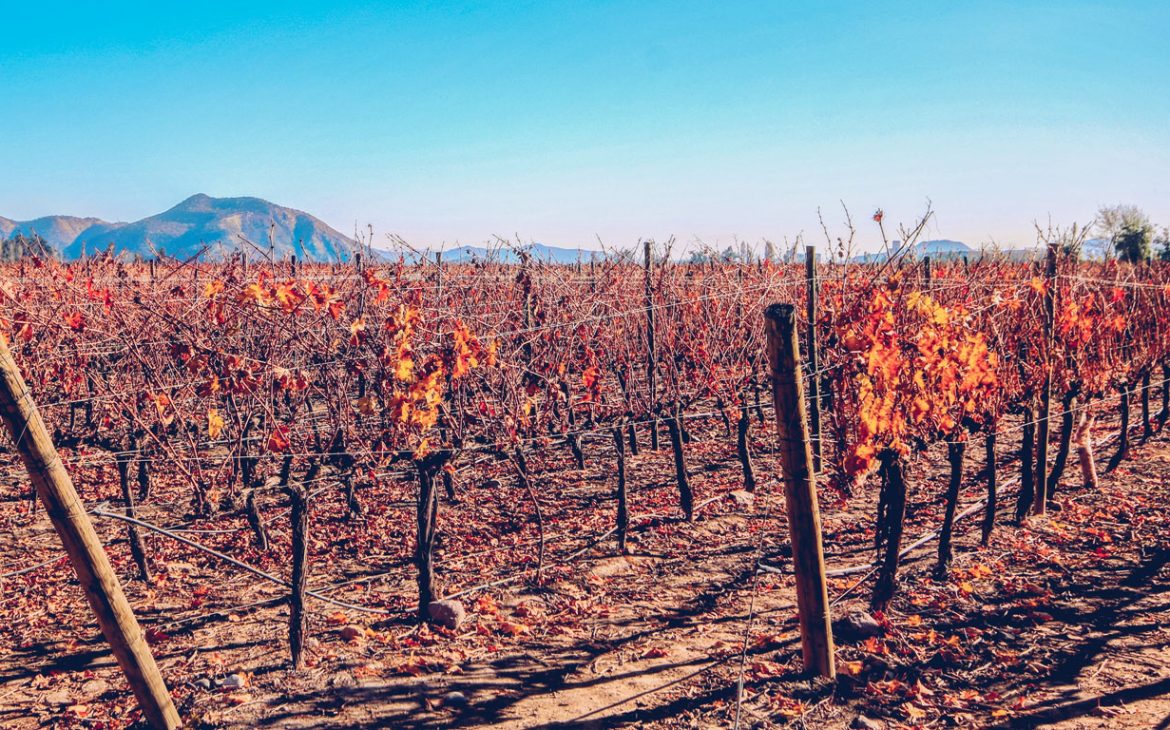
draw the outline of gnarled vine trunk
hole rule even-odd
[[[946,575],[949,571],[953,556],[952,542],[953,538],[953,527],[962,480],[963,463],[966,447],[966,441],[953,441],[948,444],[948,459],[950,466],[950,477],[946,494],[944,521],[940,533],[937,563],[935,569],[935,574],[941,577]]]
[[[996,426],[992,425],[988,430],[985,443],[985,475],[987,483],[985,510],[981,528],[981,544],[984,546],[988,545],[995,523],[998,497],[997,492],[997,478],[996,447],[997,439]]]
[[[677,404],[673,404],[671,415],[666,420],[673,453],[676,476],[680,497],[680,505],[688,522],[694,520],[694,496],[690,485],[683,446],[682,431],[680,423],[682,418],[681,409]]]
[[[617,506],[616,523],[618,550],[621,555],[628,555],[628,526],[629,522],[625,446],[622,430],[619,426],[612,431],[615,446],[617,465],[617,481],[616,496]]]
[[[871,604],[875,610],[884,610],[895,593],[897,582],[896,577],[899,563],[907,497],[907,488],[904,468],[900,454],[887,448],[879,454],[879,474],[882,484],[882,491],[886,496],[886,505],[882,521],[884,524],[880,530],[885,536],[883,557],[871,599]]]

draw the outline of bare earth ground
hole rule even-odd
[[[691,525],[678,519],[668,450],[631,457],[633,556],[615,558],[612,538],[590,545],[611,526],[612,455],[599,444],[581,473],[553,448],[538,467],[549,542],[542,586],[534,582],[535,523],[505,464],[488,465],[498,484],[460,484],[460,504],[442,506],[440,566],[449,592],[509,578],[463,596],[470,618],[458,632],[414,627],[409,618],[413,516],[410,481],[386,484],[362,496],[370,512],[364,520],[346,520],[341,499],[323,501],[314,516],[314,585],[345,601],[391,612],[380,616],[314,603],[311,669],[290,673],[284,637],[287,609],[269,602],[286,592],[162,537],[147,538],[159,578],[152,588],[134,579],[120,525],[98,524],[185,718],[195,727],[476,727],[480,728],[729,727],[736,718],[738,677],[744,676],[740,726],[851,727],[862,714],[878,727],[1170,728],[1170,443],[1158,435],[1088,493],[1072,464],[1057,496],[1059,511],[1014,528],[1004,515],[988,549],[979,549],[975,518],[961,524],[951,579],[931,580],[934,542],[910,556],[882,635],[837,646],[841,679],[834,691],[801,679],[791,575],[752,573],[761,555],[785,567],[786,527],[765,442],[758,444],[757,472],[765,477],[755,500],[734,497],[740,469],[719,425],[712,423],[689,448],[698,499],[711,499]],[[136,720],[134,705],[86,610],[65,560],[6,579],[0,598],[0,725],[7,727],[119,727]],[[187,505],[157,497],[142,510],[146,520],[191,530],[187,536],[286,577],[287,529],[281,497],[270,495],[274,546],[267,554],[253,549],[241,519],[228,515],[194,524],[182,518]],[[44,513],[30,514],[25,483],[13,476],[0,503],[0,573],[51,560],[58,550]],[[868,562],[875,488],[844,502],[822,493],[829,569]],[[946,470],[935,453],[913,465],[909,539],[938,525]],[[866,609],[871,579],[859,574],[831,580],[835,616]],[[76,478],[88,503],[114,498],[113,467]],[[964,505],[982,495],[973,444]],[[1015,467],[1004,465],[1000,480],[1009,482]],[[1003,500],[1014,503],[1015,489],[1008,483]]]

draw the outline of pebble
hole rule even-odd
[[[440,600],[431,602],[428,606],[428,615],[432,623],[450,629],[458,629],[466,617],[466,612],[462,603],[456,600]]]
[[[106,693],[110,688],[109,684],[103,680],[99,679],[92,679],[84,683],[81,688],[82,693],[88,697],[96,697]]]
[[[880,635],[883,631],[881,624],[870,614],[863,612],[854,612],[835,622],[834,623],[834,633],[843,641],[859,640]]]
[[[445,694],[443,700],[443,704],[446,706],[456,708],[461,708],[465,707],[469,704],[469,700],[462,692],[456,691],[452,691]]]

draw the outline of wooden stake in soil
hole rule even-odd
[[[81,586],[97,618],[98,622],[150,725],[155,728],[169,730],[180,727],[181,721],[115,573],[58,454],[47,429],[5,341],[0,337],[0,410],[35,488],[69,556]]]
[[[1044,304],[1044,335],[1045,349],[1044,356],[1045,378],[1041,393],[1040,410],[1037,419],[1037,450],[1035,466],[1033,513],[1044,514],[1047,509],[1048,493],[1047,482],[1050,433],[1051,399],[1053,366],[1052,349],[1053,351],[1056,284],[1057,244],[1051,243],[1047,249],[1046,286]]]
[[[835,678],[834,652],[819,512],[798,343],[794,307],[786,304],[774,304],[765,309],[766,350],[771,373],[777,434],[792,548],[804,666],[807,672],[829,678]]]
[[[647,240],[644,244],[645,291],[644,295],[647,318],[647,372],[651,417],[650,421],[651,433],[651,449],[655,451],[659,450],[659,443],[658,424],[654,417],[657,413],[656,369],[655,322],[653,302],[652,261],[652,243]]]
[[[820,381],[818,370],[818,343],[816,326],[819,291],[816,268],[816,247],[810,244],[806,249],[807,331],[806,341],[810,374],[809,389],[809,409],[811,436],[816,470],[820,471],[822,467],[822,439]]]

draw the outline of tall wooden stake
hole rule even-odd
[[[5,341],[0,337],[0,410],[35,488],[69,556],[82,588],[97,618],[98,622],[150,725],[155,728],[169,730],[180,727],[181,721],[116,575],[50,437],[49,433]]]
[[[305,479],[305,483],[287,486],[286,490],[291,502],[290,517],[292,532],[292,568],[290,598],[289,635],[290,651],[293,669],[300,672],[304,667],[304,641],[307,634],[308,624],[305,604],[308,576],[309,488],[306,484],[317,474],[318,462],[314,463]]]
[[[822,439],[820,381],[818,370],[818,344],[816,326],[819,290],[816,269],[816,246],[810,245],[806,247],[807,331],[806,341],[810,374],[809,393],[809,408],[811,437],[816,470],[820,471],[822,467]]]
[[[1037,451],[1034,482],[1035,488],[1035,496],[1033,504],[1033,514],[1042,514],[1046,512],[1049,493],[1047,486],[1048,455],[1050,436],[1051,397],[1053,366],[1052,351],[1053,347],[1056,286],[1057,244],[1050,242],[1047,252],[1046,287],[1044,304],[1045,378],[1041,394],[1040,410],[1037,416]]]
[[[766,345],[772,380],[773,400],[797,588],[797,599],[803,658],[806,671],[828,678],[835,678],[834,651],[818,502],[800,362],[794,306],[776,303],[765,310]]]
[[[648,348],[647,371],[649,395],[651,407],[650,421],[651,431],[651,448],[655,451],[659,449],[659,438],[657,418],[656,365],[655,326],[655,314],[653,305],[652,258],[652,244],[648,239],[644,244],[645,296],[645,303],[647,315],[647,338]]]

